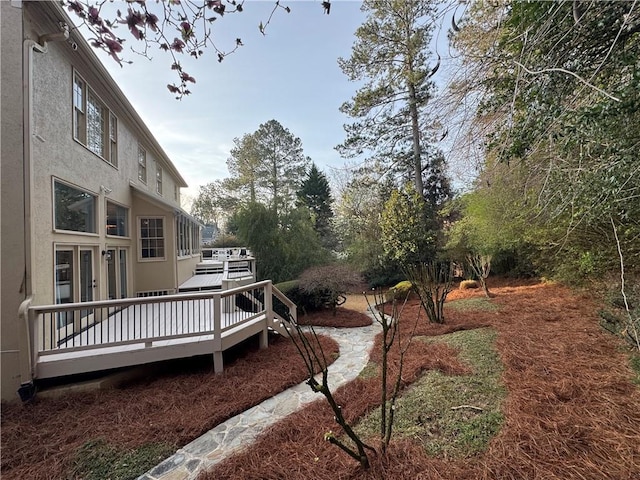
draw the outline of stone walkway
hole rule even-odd
[[[199,473],[210,468],[217,463],[239,450],[248,446],[265,429],[308,403],[324,397],[319,393],[313,393],[306,383],[301,383],[224,422],[179,450],[173,455],[137,479],[140,480],[191,480],[196,478]],[[316,328],[316,333],[330,336],[339,343],[340,356],[329,368],[329,382],[332,390],[357,377],[368,361],[373,340],[379,329],[379,325],[375,322],[367,327],[338,329],[334,328]]]

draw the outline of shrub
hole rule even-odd
[[[247,246],[242,244],[242,242],[234,235],[228,234],[220,234],[211,245],[212,248],[221,248],[240,247]]]
[[[471,289],[476,289],[479,287],[478,283],[474,280],[464,280],[460,282],[459,288],[460,290]]]
[[[312,311],[316,308],[312,297],[300,289],[299,282],[298,280],[293,280],[291,281],[283,282],[273,285],[279,290],[296,305],[297,309],[303,312]],[[280,316],[284,317],[287,311],[287,307],[275,297],[273,307]]]
[[[299,279],[299,286],[300,290],[309,296],[309,302],[312,308],[316,309],[329,308],[333,310],[340,305],[346,300],[345,294],[350,290],[360,286],[362,282],[362,277],[350,267],[340,264],[330,264],[325,266],[312,267],[304,271]]]
[[[385,301],[391,301],[395,300],[402,301],[410,294],[413,289],[413,285],[409,280],[405,280],[398,283],[394,286],[390,288],[385,296]]]
[[[453,285],[453,265],[449,262],[444,262],[432,261],[424,263],[413,265],[406,268],[407,275],[415,287],[415,290],[419,297],[422,305],[431,323],[445,323],[443,307],[445,300]]]

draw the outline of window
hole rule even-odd
[[[58,230],[64,230],[89,233],[96,233],[95,210],[96,212],[96,196],[63,183],[54,181],[54,228]]]
[[[139,144],[138,151],[138,176],[139,180],[146,184],[147,182],[146,155],[146,151]]]
[[[74,111],[73,125],[74,131],[74,138],[82,143],[85,143],[86,135],[86,126],[84,112],[84,99],[85,83],[78,77],[74,75],[73,99]]]
[[[143,259],[164,259],[165,255],[164,240],[163,218],[158,218],[153,217],[149,218],[140,218],[140,257]]]
[[[74,71],[73,88],[73,133],[74,139],[81,143],[94,153],[112,165],[117,166],[117,119],[113,114],[95,94],[84,80]]]
[[[163,190],[162,189],[162,181],[163,171],[161,166],[156,163],[156,190],[158,194],[162,195]]]
[[[86,146],[94,153],[104,158],[105,144],[105,110],[99,101],[90,93],[87,100],[87,133]]]
[[[114,115],[110,113],[109,118],[109,149],[110,157],[109,161],[112,165],[117,166],[117,119]]]
[[[174,185],[174,200],[179,202],[179,187],[176,185]]]
[[[114,203],[107,201],[106,235],[128,237],[128,209]]]
[[[177,252],[178,256],[186,256],[199,253],[200,249],[200,228],[199,224],[194,222],[185,216],[178,216],[177,221],[176,238],[176,243],[178,250]]]

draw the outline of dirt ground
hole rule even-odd
[[[384,479],[523,479],[640,480],[640,389],[633,383],[627,355],[615,338],[600,329],[592,300],[588,295],[578,295],[561,286],[530,283],[517,285],[490,283],[499,311],[461,311],[446,307],[446,325],[432,325],[422,320],[417,334],[435,336],[454,331],[489,325],[498,331],[497,348],[504,365],[503,382],[509,393],[503,407],[505,423],[484,454],[464,459],[429,458],[420,446],[407,441],[392,443],[389,452],[373,456],[371,469],[366,471],[337,448],[322,440],[325,432],[337,429],[328,407],[317,401],[270,428],[250,449],[225,461],[202,479],[285,479],[289,480]],[[28,405],[2,405],[2,479],[64,479],[74,452],[86,441],[98,438],[130,448],[149,442],[164,441],[178,448],[219,423],[280,390],[305,379],[302,364],[289,368],[294,358],[298,358],[289,342],[276,339],[268,350],[258,351],[256,347],[236,353],[222,377],[213,375],[210,362],[179,362],[165,368],[163,374],[107,391],[66,395],[58,399],[40,399]],[[408,386],[425,371],[433,368],[449,374],[463,373],[468,368],[459,362],[456,352],[445,345],[413,342],[404,366],[403,385]],[[358,379],[339,389],[337,396],[347,418],[354,420],[378,405],[376,376]],[[367,307],[361,295],[351,295],[345,307],[361,312]],[[479,290],[453,291],[448,300],[483,296]],[[414,301],[403,311],[407,318],[415,318],[419,305]],[[325,352],[338,347],[326,338]]]

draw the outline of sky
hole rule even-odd
[[[245,0],[243,13],[229,14],[213,23],[212,28],[216,45],[222,50],[232,49],[236,38],[241,38],[244,45],[219,63],[213,50],[208,49],[200,59],[181,58],[183,69],[196,78],[196,84],[190,87],[192,94],[178,101],[165,86],[176,81],[175,73],[170,69],[172,58],[159,50],[151,51],[152,61],[125,48],[123,58],[134,62],[120,66],[102,51],[96,53],[190,186],[182,191],[184,208],[197,195],[199,186],[227,177],[226,161],[233,146],[233,139],[256,131],[260,124],[275,119],[302,141],[303,150],[329,178],[346,164],[334,148],[345,139],[343,125],[351,120],[339,111],[340,106],[357,92],[358,84],[349,81],[338,66],[338,57],[349,58],[357,29],[366,18],[360,10],[361,2],[354,0],[332,0],[330,15],[324,14],[321,0],[282,0],[282,4],[291,7],[291,14],[278,8],[266,29],[266,36],[259,32],[258,24],[267,22],[275,4],[275,0]],[[123,27],[118,34],[127,39],[126,45],[133,46],[136,42]],[[126,9],[126,2],[115,1],[112,8]]]

